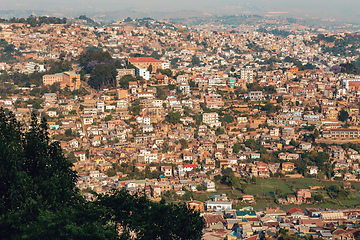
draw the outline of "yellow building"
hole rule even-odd
[[[60,83],[63,79],[62,73],[56,73],[58,74],[44,75],[43,78],[43,84],[46,85],[53,85],[53,84],[58,82]]]
[[[67,71],[69,72],[57,73],[58,74],[44,75],[43,78],[43,84],[46,85],[50,86],[54,84],[55,83],[60,83],[60,86],[63,90],[63,88],[67,87],[71,90],[76,90],[80,88],[80,74],[76,74],[78,73]]]
[[[157,69],[162,69],[162,63],[164,62],[154,59],[156,58],[150,57],[136,57],[132,58],[129,58],[128,62],[137,67],[140,67],[148,69],[148,68],[151,64],[152,68],[152,72],[156,72]]]
[[[329,119],[333,120],[337,120],[338,116],[338,111],[334,109],[330,109],[326,114],[326,118]]]
[[[63,77],[63,85],[64,83],[66,88],[66,85],[69,89],[74,90],[80,89],[80,74],[78,74],[74,72],[68,71],[69,72],[64,72],[62,73]]]

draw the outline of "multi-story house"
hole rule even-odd
[[[218,113],[204,113],[203,116],[203,123],[204,123],[210,126],[211,127],[219,127],[221,126],[221,122],[219,121],[219,117]]]

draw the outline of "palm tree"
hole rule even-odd
[[[72,78],[73,86],[73,90],[77,89],[76,88],[76,84],[77,78],[75,77]]]

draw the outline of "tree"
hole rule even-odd
[[[166,69],[160,70],[161,73],[167,75],[168,77],[172,77],[172,71],[168,68]]]
[[[205,185],[201,184],[196,187],[197,191],[206,191],[207,189],[207,187]]]
[[[291,145],[295,147],[296,148],[301,144],[293,139],[291,139],[290,144]]]
[[[179,141],[181,145],[181,149],[186,149],[188,146],[188,144],[186,140],[184,139],[180,139]]]
[[[40,213],[44,211],[57,211],[72,205],[76,199],[76,195],[75,182],[77,177],[75,172],[70,169],[72,165],[64,156],[58,142],[51,142],[48,136],[45,119],[38,125],[36,116],[32,115],[31,128],[27,133],[21,130],[22,125],[17,121],[11,112],[7,115],[2,109],[0,112],[0,183],[0,193],[1,197],[0,208],[0,236],[13,236],[19,233],[24,225],[36,220]]]
[[[153,66],[151,64],[149,65],[147,70],[151,73],[152,73]]]
[[[67,129],[65,130],[65,134],[67,137],[71,137],[73,134],[72,129]]]
[[[110,114],[108,115],[103,119],[107,122],[107,121],[111,121],[112,117],[112,115]]]
[[[239,143],[235,143],[233,146],[233,150],[235,154],[239,153],[239,152],[241,148],[241,144]]]
[[[313,134],[315,138],[318,138],[320,134],[319,133],[318,129],[315,129]]]
[[[322,202],[324,200],[324,196],[321,194],[319,193],[314,195],[314,200],[318,202]]]
[[[221,179],[221,183],[225,184],[231,187],[237,187],[239,185],[239,181],[232,170],[233,169],[228,168],[226,169],[224,169],[222,173],[223,173],[223,177]]]
[[[349,115],[347,111],[346,110],[342,110],[339,112],[338,119],[338,120],[343,122],[347,121],[347,120],[349,117]]]
[[[215,130],[215,134],[218,136],[221,135],[225,133],[224,129],[220,127],[219,127]]]
[[[181,115],[181,113],[180,112],[176,112],[170,111],[166,117],[165,116],[166,121],[172,124],[176,124],[182,122],[180,121]]]
[[[230,114],[226,114],[228,113],[224,114],[223,118],[222,116],[222,121],[230,124],[231,123],[235,120],[234,119],[232,115]]]
[[[199,66],[200,64],[200,59],[195,55],[193,55],[192,58],[191,62],[193,66]]]
[[[121,190],[119,191],[114,191],[112,196],[106,195],[99,196],[97,203],[105,206],[108,208],[113,210],[112,221],[116,223],[115,225],[121,226],[122,232],[120,239],[129,239],[130,232],[134,232],[137,239],[151,240],[152,239],[185,239],[183,240],[197,239],[201,238],[202,230],[204,224],[198,212],[194,211],[186,206],[186,204],[174,205],[176,204],[165,204],[164,199],[158,203],[150,201],[143,195],[131,195],[125,190]]]
[[[116,80],[117,72],[115,66],[111,64],[99,64],[92,70],[90,74],[90,78],[88,84],[92,87],[96,89],[104,88],[108,88],[115,87],[116,85]]]
[[[77,175],[71,168],[72,164],[63,154],[58,142],[52,142],[48,136],[46,120],[42,120],[39,125],[37,116],[33,115],[30,123],[31,127],[27,128],[15,119],[15,115],[1,110],[0,115],[0,217],[0,235],[10,239],[130,239],[130,233],[136,233],[136,239],[197,239],[201,237],[204,224],[198,212],[189,208],[184,204],[167,204],[163,201],[158,203],[150,201],[145,195],[132,195],[124,189],[119,191],[114,190],[111,194],[96,195],[95,201],[87,201],[80,195],[75,187]],[[26,133],[22,129],[29,129]]]

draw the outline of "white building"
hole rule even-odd
[[[83,116],[83,123],[84,125],[88,125],[93,123],[93,119],[92,116]]]
[[[201,182],[201,183],[207,187],[207,191],[216,191],[215,184],[214,182],[208,179],[206,179]]]
[[[145,68],[141,67],[137,67],[136,66],[135,71],[136,76],[141,76],[143,79],[148,80],[150,79],[150,75],[149,71]]]
[[[142,153],[138,155],[138,161],[142,163],[148,164],[153,162],[157,162],[158,161],[158,157],[156,153],[152,153],[149,151],[146,151],[142,152]]]
[[[105,103],[103,102],[97,102],[97,110],[100,112],[104,112],[105,108]]]
[[[165,61],[163,61],[162,64],[162,69],[169,69],[170,67],[170,63]]]
[[[151,120],[150,117],[144,117],[138,116],[136,119],[137,123],[140,124],[150,125],[151,124]]]
[[[148,125],[145,124],[141,125],[142,132],[144,133],[149,132],[153,132],[154,130],[153,126],[152,125]]]
[[[211,127],[219,127],[221,126],[221,122],[219,121],[219,117],[218,113],[204,113],[203,116],[203,123],[209,125]]]
[[[206,204],[206,209],[209,211],[216,211],[227,210],[231,210],[232,208],[232,204],[231,202],[219,201],[215,202],[211,201],[207,201]]]
[[[126,109],[128,106],[128,101],[124,99],[120,99],[122,100],[118,100],[117,103],[117,108],[122,108]]]
[[[181,90],[183,94],[188,95],[190,94],[190,86],[187,84],[183,83],[179,85],[179,90]]]
[[[241,69],[241,79],[245,80],[248,83],[253,83],[254,77],[254,73],[253,69],[249,66],[248,66],[245,68]]]
[[[36,71],[38,72],[42,72],[46,71],[45,66],[41,64],[33,63],[35,62],[31,62],[27,63],[27,65],[26,72],[30,74]]]

